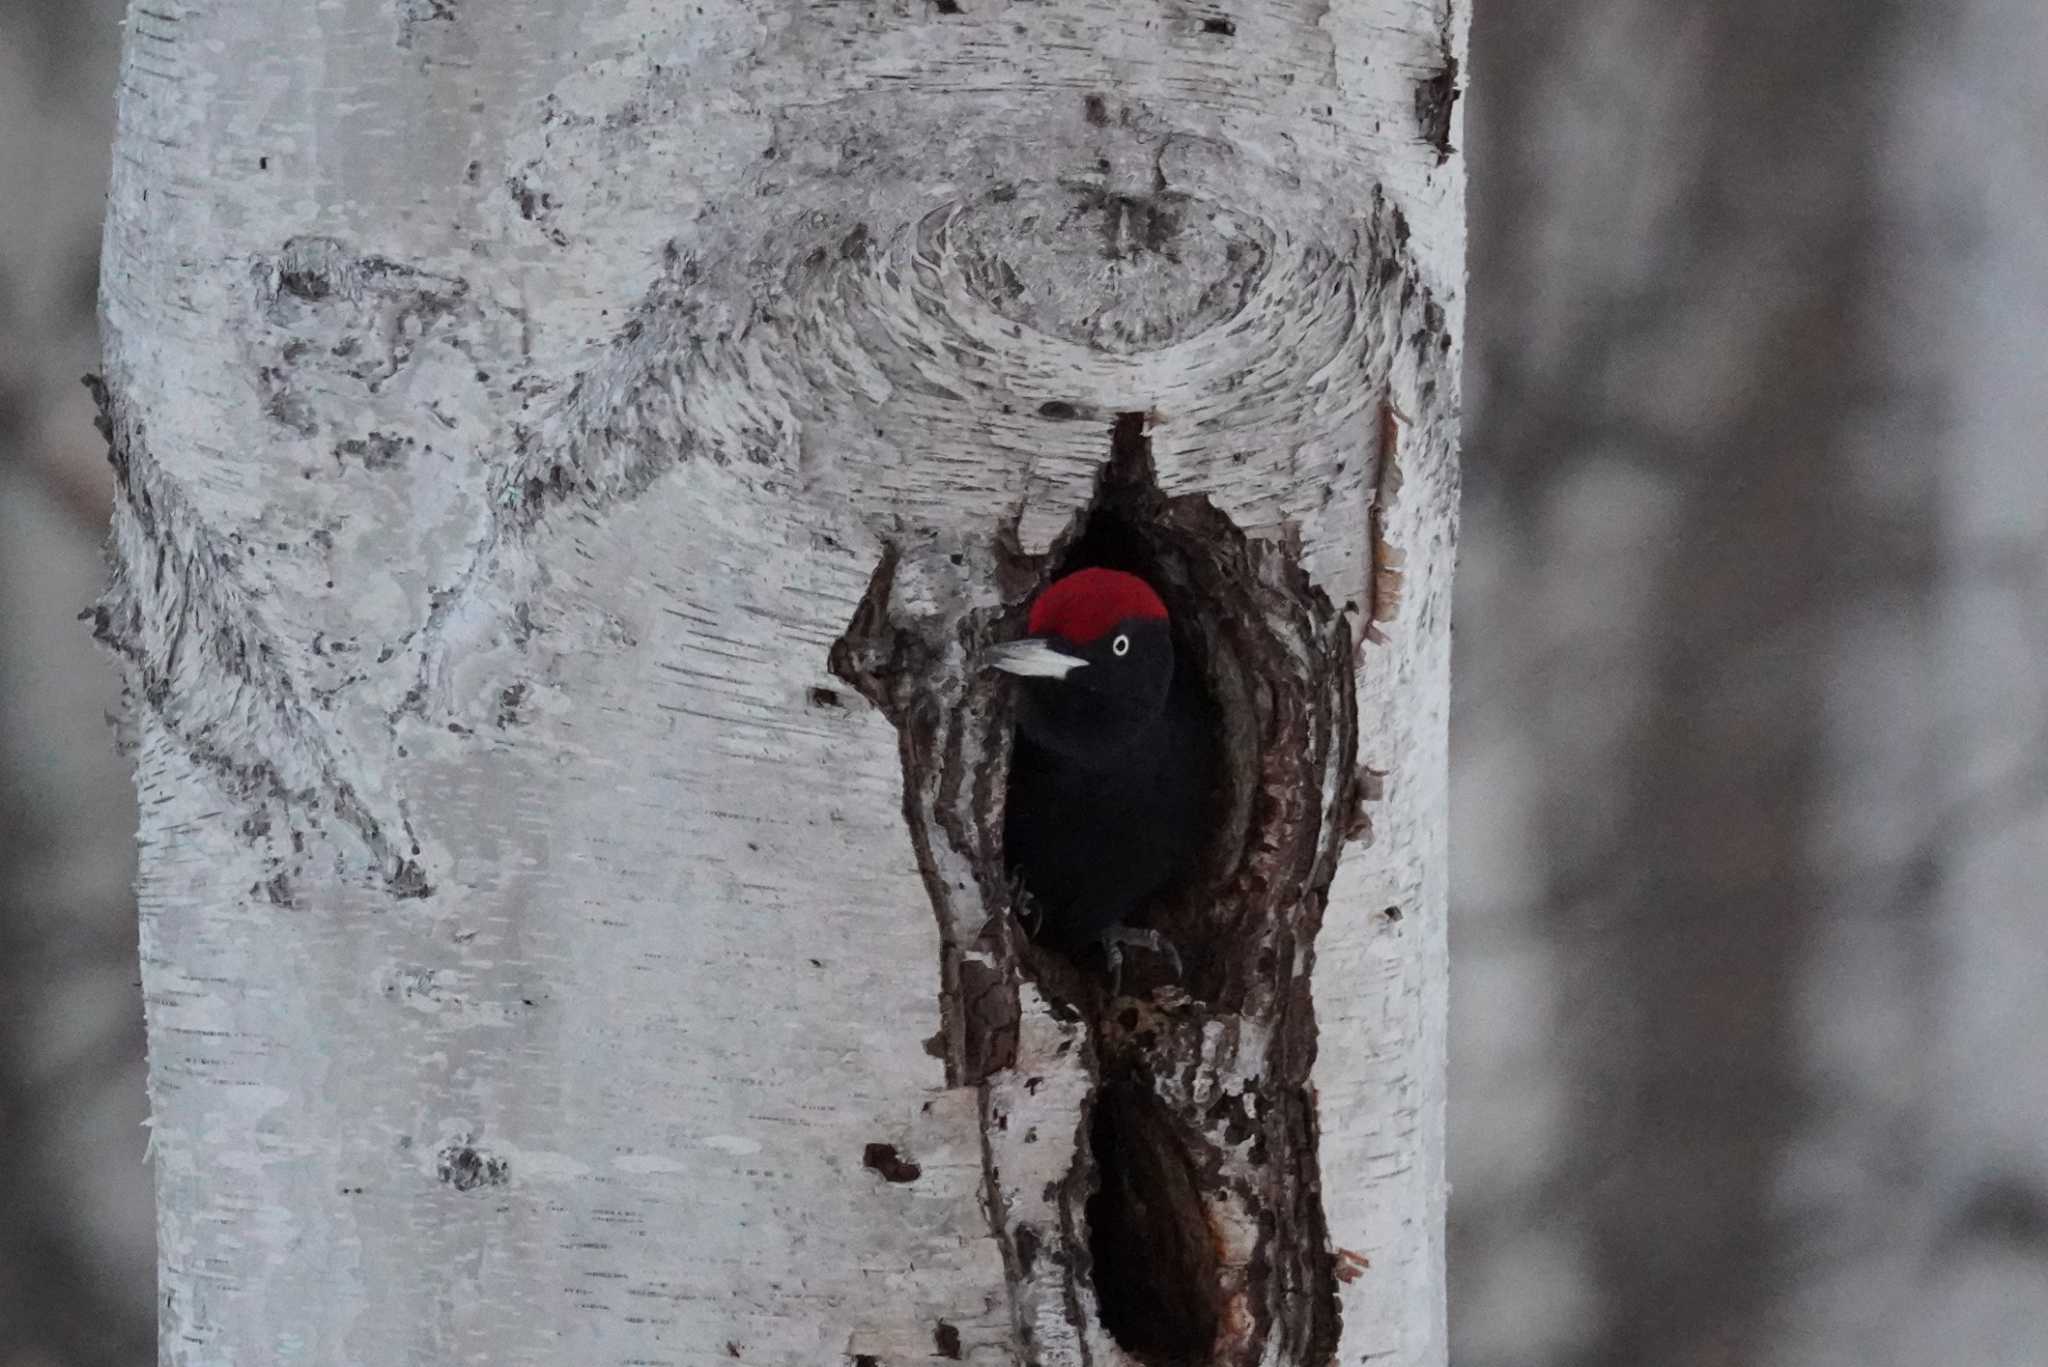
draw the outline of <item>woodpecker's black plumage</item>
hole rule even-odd
[[[1035,937],[1071,955],[1125,927],[1138,904],[1189,868],[1199,852],[1216,741],[1195,670],[1176,667],[1171,629],[1162,602],[1140,578],[1114,571],[1090,568],[1058,580],[1033,603],[1030,639],[997,648],[994,665],[1020,675],[1016,733],[1006,806],[1005,853],[1041,918]]]

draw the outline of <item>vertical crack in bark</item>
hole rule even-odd
[[[1005,1261],[1022,1359],[1053,1354],[1057,1332],[1075,1357],[1115,1347],[1125,1362],[1227,1366],[1326,1362],[1338,1338],[1335,1266],[1322,1209],[1312,1068],[1317,1036],[1309,985],[1317,930],[1355,803],[1357,730],[1350,628],[1301,568],[1297,547],[1248,537],[1203,496],[1167,497],[1156,483],[1143,413],[1117,417],[1095,501],[1047,557],[1022,557],[996,533],[977,543],[889,548],[829,664],[898,728],[906,821],[942,934],[942,1020],[949,1083],[979,1088],[987,1205]],[[1094,563],[1143,573],[1168,601],[1177,650],[1209,683],[1223,762],[1200,866],[1138,915],[1179,946],[1185,979],[1149,963],[1127,963],[1121,996],[1101,974],[1030,942],[1016,918],[1000,840],[1011,720],[1002,682],[977,668],[982,650],[1020,630],[1030,595],[1060,573]],[[1067,1114],[1074,1120],[1068,1149],[1019,1133],[1014,1116]]]

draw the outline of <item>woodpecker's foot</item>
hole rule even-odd
[[[1124,948],[1143,948],[1166,959],[1176,980],[1181,977],[1183,969],[1181,958],[1170,940],[1158,931],[1124,926],[1115,926],[1105,931],[1099,938],[1107,959],[1113,991],[1120,994]]]

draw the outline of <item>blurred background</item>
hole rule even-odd
[[[1466,130],[1473,186],[1465,528],[1458,594],[1454,762],[1452,1326],[1456,1367],[2037,1367],[2048,1362],[2048,435],[2048,7],[2035,0],[1660,0],[1477,0]],[[113,0],[0,0],[0,1367],[140,1367],[154,1360],[153,1246],[131,886],[133,798],[106,716],[117,704],[116,672],[75,617],[95,596],[110,483],[79,376],[95,366],[95,266],[122,5]]]

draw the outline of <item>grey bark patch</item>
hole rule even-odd
[[[530,689],[526,683],[514,683],[501,689],[498,696],[495,723],[500,730],[521,724]]]
[[[427,51],[420,59],[422,66],[432,59],[432,48],[445,35],[456,32],[462,16],[455,0],[391,0],[391,15],[397,26],[397,50],[402,51]]]
[[[417,860],[400,860],[395,870],[385,878],[385,889],[394,897],[405,900],[423,899],[433,895],[434,888],[427,878],[424,870]]]
[[[318,435],[319,423],[312,405],[305,399],[293,393],[281,372],[271,367],[263,367],[259,372],[259,382],[267,393],[264,410],[267,417],[304,439]]]
[[[398,24],[398,47],[405,49],[413,48],[421,39],[421,28],[428,25],[452,25],[458,17],[456,0],[395,0],[395,11]]]
[[[394,469],[404,464],[409,451],[417,442],[414,438],[396,436],[379,431],[372,431],[362,438],[345,440],[337,444],[335,451],[336,459],[344,463],[354,462],[369,470],[378,471]]]
[[[538,188],[524,176],[513,176],[506,181],[506,188],[518,209],[521,217],[530,222],[542,219],[554,206],[554,199],[550,194]]]
[[[354,260],[336,239],[325,237],[300,237],[289,240],[279,254],[274,267],[276,288],[281,292],[309,302],[323,302],[335,296],[352,294],[357,286]]]
[[[443,1147],[437,1155],[436,1173],[439,1180],[461,1192],[468,1192],[481,1187],[503,1185],[510,1180],[510,1161],[481,1149],[465,1138]]]
[[[423,346],[457,316],[473,324],[477,319],[468,282],[376,255],[359,255],[335,238],[307,236],[288,239],[274,257],[258,261],[253,269],[263,330],[250,340],[251,350],[276,390],[291,392],[299,361],[313,345],[345,363],[339,370],[374,391],[412,364]]]

